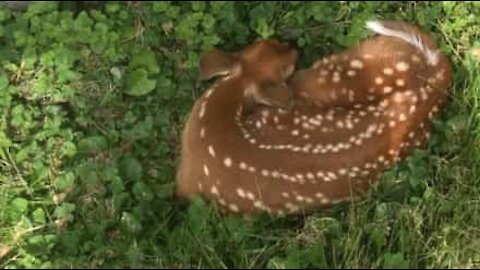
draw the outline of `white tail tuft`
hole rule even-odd
[[[397,30],[388,28],[380,21],[377,20],[367,21],[366,25],[369,29],[376,33],[387,36],[391,36],[399,38],[409,43],[417,48],[424,54],[426,58],[428,63],[432,65],[437,65],[439,61],[439,57],[438,53],[427,46],[420,35],[412,31],[407,29],[403,30]]]

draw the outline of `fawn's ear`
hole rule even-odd
[[[201,56],[200,63],[200,80],[208,80],[216,76],[223,75],[223,76],[228,75],[237,67],[238,63],[237,57],[235,57],[232,53],[228,53],[216,48],[214,48]]]
[[[246,93],[247,99],[251,103],[262,104],[267,106],[280,108],[282,109],[289,110],[292,108],[294,99],[293,100],[293,95],[291,90],[286,83],[265,83],[267,84],[250,86]]]

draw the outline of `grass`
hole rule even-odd
[[[50,2],[35,3],[22,13],[13,13],[4,8],[0,9],[0,194],[0,268],[131,268],[135,267],[150,268],[329,268],[480,268],[480,129],[478,121],[480,117],[480,6],[473,2],[274,2],[218,2],[112,2],[92,9],[72,11],[71,6]],[[207,85],[196,82],[199,54],[212,46],[237,50],[258,37],[275,37],[295,44],[302,52],[300,66],[309,65],[321,56],[340,50],[354,44],[367,35],[363,22],[374,17],[405,20],[419,25],[434,36],[444,52],[451,57],[454,68],[454,80],[449,103],[435,123],[428,148],[419,150],[384,175],[382,183],[374,188],[370,197],[358,203],[342,205],[309,216],[282,218],[264,216],[248,219],[221,216],[215,209],[201,201],[183,204],[172,199],[181,128],[194,101]]]

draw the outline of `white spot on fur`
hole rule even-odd
[[[337,99],[337,95],[335,91],[332,91],[330,95],[333,100],[336,100]]]
[[[225,206],[227,205],[226,201],[222,198],[221,197],[218,201],[220,205]]]
[[[209,98],[213,92],[214,88],[211,88],[206,92],[205,97],[208,98]]]
[[[421,58],[418,56],[414,54],[413,53],[412,57],[411,57],[413,62],[418,63],[421,61]]]
[[[214,186],[212,186],[210,192],[214,195],[219,195],[219,193],[217,188],[214,184]]]
[[[224,159],[224,165],[227,167],[231,167],[232,165],[232,159],[228,157]]]
[[[354,68],[361,69],[365,66],[364,65],[362,61],[355,59],[357,60],[353,60],[350,62],[350,66]]]
[[[237,188],[236,191],[237,195],[241,198],[245,198],[246,195],[244,190],[240,188]]]
[[[239,210],[238,206],[234,204],[229,204],[229,206],[228,206],[230,210],[234,212],[238,212]]]
[[[387,75],[392,75],[393,73],[393,69],[391,68],[384,68],[383,71],[384,74]]]
[[[409,110],[410,115],[411,114],[415,112],[416,110],[416,109],[415,105],[411,105],[410,109]]]
[[[245,162],[240,162],[239,165],[240,169],[245,170],[247,169],[247,166]]]
[[[402,79],[396,79],[395,84],[397,85],[395,86],[401,87],[405,86],[405,81]]]
[[[385,86],[383,89],[385,94],[388,94],[392,92],[393,90],[394,89],[390,86]]]
[[[299,207],[296,205],[290,202],[287,202],[285,205],[285,206],[290,212],[294,212],[298,211]]]
[[[339,73],[335,72],[332,79],[333,82],[336,83],[340,82],[340,78]]]
[[[396,67],[397,70],[403,72],[408,70],[409,68],[409,67],[408,63],[404,62],[405,61],[401,61],[397,63],[395,67]]]
[[[206,106],[205,102],[203,102],[201,106],[199,114],[199,118],[203,118],[204,114],[205,114]]]
[[[215,153],[214,149],[212,145],[209,145],[208,149],[209,153],[212,157],[215,157]]]
[[[207,165],[204,164],[203,168],[204,170],[205,175],[208,176],[209,176],[209,170],[207,166]]]
[[[262,201],[258,200],[253,203],[255,204],[253,204],[255,208],[260,209],[264,209],[265,207]]]

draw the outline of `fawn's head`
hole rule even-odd
[[[207,80],[219,76],[236,76],[240,77],[244,85],[245,97],[247,102],[283,108],[286,109],[291,107],[293,103],[292,94],[285,81],[293,74],[298,56],[297,50],[287,44],[271,39],[257,41],[238,52],[226,52],[217,48],[213,48],[201,57],[200,64],[200,80]]]

